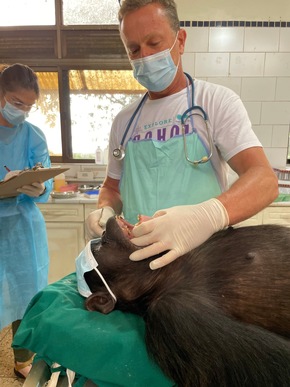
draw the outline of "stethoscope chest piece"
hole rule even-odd
[[[122,146],[118,146],[120,147],[113,150],[113,156],[118,160],[123,160],[125,156],[125,151],[123,147]]]

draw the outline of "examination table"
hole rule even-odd
[[[72,385],[78,387],[174,387],[174,383],[167,378],[153,361],[148,356],[144,340],[145,330],[145,325],[142,318],[133,314],[114,311],[107,315],[86,310],[84,306],[84,299],[78,292],[75,272],[50,285],[49,285],[32,299],[28,307],[12,344],[14,348],[26,348],[36,353],[32,369],[23,387],[44,387],[51,376],[56,363],[62,366],[57,369],[61,371],[56,387],[68,387],[69,383],[66,375],[66,370],[73,370],[77,375]]]

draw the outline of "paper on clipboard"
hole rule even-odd
[[[5,181],[0,182],[0,198],[14,197],[20,194],[17,189],[25,185],[31,184],[35,182],[40,182],[42,183],[49,179],[54,177],[65,171],[69,170],[69,168],[52,167],[50,168],[44,168],[32,169],[24,170],[17,175]]]

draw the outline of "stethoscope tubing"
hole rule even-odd
[[[125,131],[121,140],[119,147],[113,150],[113,156],[118,160],[122,160],[125,156],[125,152],[124,143],[126,139],[127,135],[134,120],[138,113],[148,97],[148,92],[146,92],[139,103],[133,114],[130,119],[128,123]]]
[[[191,100],[191,107],[184,111],[181,117],[182,135],[183,133],[184,147],[185,157],[188,162],[194,165],[201,164],[209,161],[212,156],[213,145],[212,140],[209,133],[208,120],[207,114],[202,107],[194,104],[194,82],[192,78],[187,72],[184,73],[192,87]],[[187,150],[185,130],[185,122],[188,117],[189,112],[191,116],[197,114],[201,116],[205,123],[208,140],[210,149],[209,150],[209,154],[205,156],[198,160],[190,160],[188,156]],[[146,92],[139,103],[137,107],[133,113],[126,127],[126,129],[122,137],[119,147],[113,150],[113,156],[118,160],[124,159],[125,155],[125,151],[124,144],[129,131],[132,124],[138,113],[142,107],[148,97],[148,92]],[[199,111],[199,113],[195,113],[195,111]]]

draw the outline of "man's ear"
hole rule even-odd
[[[85,303],[86,307],[89,311],[98,311],[104,314],[108,314],[109,313],[114,309],[116,302],[108,292],[97,291],[91,295],[87,298]]]
[[[178,37],[179,45],[179,53],[182,55],[184,53],[185,43],[187,35],[186,30],[182,28],[179,31]]]

